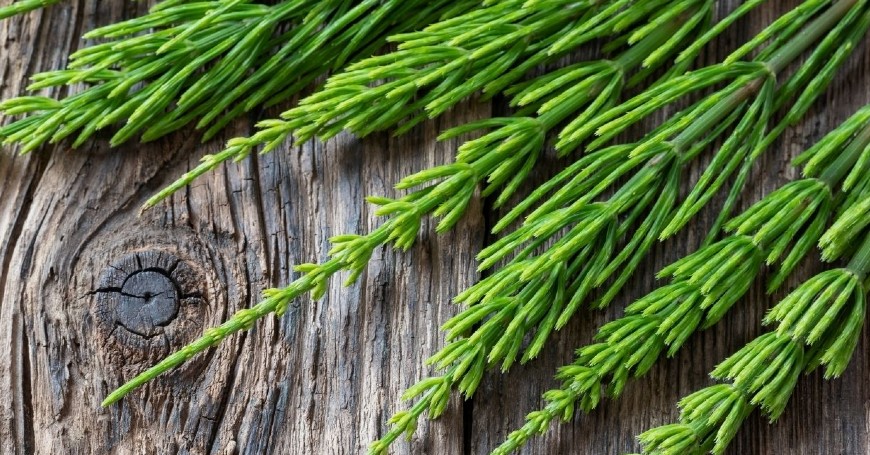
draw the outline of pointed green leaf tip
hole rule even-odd
[[[60,2],[62,0],[18,0],[6,6],[0,7],[0,20],[52,5]]]

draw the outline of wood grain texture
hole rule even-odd
[[[110,150],[105,135],[75,151],[62,144],[23,157],[7,146],[0,154],[0,346],[6,347],[0,363],[0,453],[241,453],[334,454],[359,453],[384,431],[383,420],[407,404],[398,400],[402,390],[429,372],[422,361],[444,344],[437,327],[456,312],[449,298],[477,278],[473,256],[482,246],[493,218],[479,201],[451,234],[436,236],[431,223],[409,253],[379,248],[362,280],[346,289],[335,279],[323,301],[298,300],[283,318],[266,320],[106,410],[98,405],[107,392],[207,327],[256,302],[262,289],[290,282],[293,264],[325,259],[330,235],[371,230],[379,222],[362,199],[367,194],[392,195],[391,185],[407,173],[449,161],[459,140],[436,144],[434,136],[446,126],[503,112],[503,106],[469,102],[397,139],[383,134],[359,140],[345,134],[325,143],[288,144],[273,153],[223,167],[139,218],[138,205],[231,137],[251,133],[254,118],[234,123],[221,137],[201,146],[195,134],[183,132],[150,144],[132,143]],[[625,304],[655,287],[654,271],[696,247],[717,210],[715,203],[681,234],[657,247],[618,301],[606,312],[581,311],[571,324],[555,336],[542,357],[505,375],[489,373],[474,400],[454,398],[442,420],[422,424],[413,441],[396,443],[394,453],[468,454],[487,453],[540,402],[540,393],[554,385],[553,369],[571,360],[574,348],[588,342],[596,327],[620,314]],[[629,383],[623,398],[534,440],[524,453],[615,454],[638,449],[632,437],[645,428],[675,419],[677,398],[710,382],[706,374],[718,362],[761,331],[759,319],[777,296],[765,296],[760,283],[716,328],[691,338],[679,355],[656,366],[647,377]],[[789,408],[774,426],[755,412],[730,448],[732,454],[870,454],[870,344],[864,335],[852,364],[840,380],[824,382],[818,372],[802,378]],[[20,95],[30,73],[62,67],[69,52],[82,46],[82,32],[143,11],[137,2],[76,0],[0,23],[0,97]],[[143,337],[99,315],[101,276],[129,255],[169,254],[180,259],[193,278],[185,282],[200,297],[180,304],[175,318],[154,336]],[[759,162],[740,204],[744,207],[796,175],[788,160],[870,99],[870,48],[864,44],[802,123],[790,130]],[[704,57],[712,63],[795,2],[776,0],[753,13],[714,44]],[[822,268],[813,258],[788,282],[787,289]],[[543,164],[533,180],[541,181],[559,168],[554,158]],[[702,169],[699,164],[688,170],[694,180]],[[718,6],[724,12],[734,6],[730,0]]]

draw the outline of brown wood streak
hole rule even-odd
[[[131,143],[111,151],[104,136],[76,152],[59,145],[22,158],[7,146],[0,155],[0,257],[0,345],[10,347],[0,364],[0,453],[359,453],[384,430],[384,419],[407,404],[398,400],[402,390],[430,371],[422,361],[444,344],[437,327],[456,311],[449,298],[476,278],[473,255],[483,244],[488,219],[477,203],[453,233],[438,237],[428,222],[419,241],[407,254],[380,248],[359,284],[346,288],[336,279],[323,301],[298,300],[282,319],[267,318],[249,333],[230,337],[218,348],[108,409],[98,407],[102,396],[176,345],[138,352],[111,344],[92,316],[100,271],[130,251],[161,250],[183,258],[203,276],[202,290],[206,303],[190,332],[218,323],[237,309],[255,303],[262,289],[289,282],[294,264],[325,259],[330,235],[370,230],[379,222],[361,198],[368,194],[394,195],[391,185],[403,175],[449,160],[458,142],[435,143],[434,137],[444,126],[489,115],[489,105],[470,103],[397,139],[381,134],[361,141],[345,135],[326,143],[288,144],[273,153],[219,169],[141,218],[136,215],[139,203],[231,137],[252,132],[251,121],[238,121],[218,139],[201,146],[194,134],[184,132],[151,144]],[[715,204],[678,237],[657,247],[618,302],[608,312],[585,312],[557,336],[542,357],[505,375],[489,373],[472,403],[454,398],[442,420],[422,424],[412,442],[398,442],[393,453],[487,453],[540,402],[540,393],[554,385],[554,368],[570,360],[574,348],[588,341],[595,327],[619,314],[624,304],[654,287],[654,271],[696,246],[715,213]],[[760,331],[759,317],[771,302],[760,283],[717,327],[692,338],[677,358],[659,363],[646,378],[631,382],[622,398],[532,441],[525,453],[619,453],[638,449],[632,437],[645,428],[675,419],[675,399],[710,382],[705,375],[720,360]],[[863,337],[853,364],[840,380],[825,382],[817,372],[802,379],[789,409],[775,426],[754,413],[731,447],[733,454],[868,454],[869,345]],[[79,0],[0,22],[0,94],[4,99],[21,93],[28,74],[60,67],[84,30],[123,18],[137,9],[120,3]],[[870,59],[867,45],[858,50],[822,101],[760,161],[741,203],[745,206],[796,175],[788,160],[870,99]],[[733,28],[705,56],[712,62],[794,2],[774,1]],[[788,288],[822,267],[811,259],[788,284]],[[561,164],[551,159],[535,178],[541,181]],[[702,167],[695,165],[688,170],[695,179]]]

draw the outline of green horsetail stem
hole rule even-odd
[[[9,5],[0,8],[0,20],[37,9],[49,6],[60,2],[62,0],[18,0]]]

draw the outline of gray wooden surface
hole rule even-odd
[[[0,453],[255,453],[330,454],[359,453],[384,431],[384,418],[406,405],[397,398],[404,388],[429,372],[422,361],[444,343],[436,328],[456,311],[449,298],[477,278],[473,257],[493,220],[485,203],[476,202],[454,232],[439,237],[428,223],[415,247],[406,253],[380,248],[360,283],[344,289],[336,279],[322,302],[299,299],[282,319],[269,318],[109,409],[98,406],[106,393],[207,327],[220,322],[237,309],[255,304],[262,289],[290,282],[292,264],[325,259],[329,235],[369,230],[379,222],[361,198],[368,194],[394,195],[391,186],[404,174],[449,161],[457,142],[435,143],[434,138],[443,127],[505,111],[501,105],[470,102],[400,138],[378,135],[361,140],[344,135],[326,143],[312,142],[223,167],[139,218],[136,211],[145,198],[195,164],[201,155],[217,151],[227,138],[251,133],[254,118],[234,123],[223,136],[202,146],[193,132],[183,132],[150,144],[131,143],[110,150],[105,135],[75,151],[62,144],[22,157],[6,146],[0,154],[0,414]],[[595,327],[619,314],[624,304],[654,287],[654,271],[697,246],[716,204],[674,240],[659,245],[620,298],[608,312],[580,311],[572,324],[556,335],[540,359],[507,374],[489,373],[473,401],[454,398],[442,420],[422,425],[413,441],[396,443],[394,453],[487,453],[540,402],[540,393],[554,385],[553,369],[571,359],[573,349],[589,341]],[[709,383],[708,370],[760,331],[759,317],[773,301],[759,284],[717,327],[692,338],[679,355],[654,367],[648,377],[629,383],[624,396],[533,441],[525,453],[615,454],[638,449],[632,437],[650,426],[674,420],[678,397]],[[802,379],[788,410],[774,426],[754,413],[729,449],[731,454],[870,454],[870,346],[864,336],[852,364],[840,380],[825,382],[817,372]],[[77,0],[0,23],[0,96],[5,99],[22,93],[28,74],[62,67],[68,52],[82,46],[82,32],[142,11],[135,2]],[[806,120],[788,132],[758,164],[741,204],[745,206],[796,175],[788,160],[864,103],[870,102],[870,49],[862,46]],[[181,302],[172,321],[152,334],[106,316],[106,307],[126,297],[112,286],[115,275],[153,267],[166,269],[190,297]],[[795,2],[776,0],[757,11],[714,44],[704,58],[713,61]],[[808,260],[786,288],[821,268],[817,260]],[[533,179],[539,181],[554,173],[561,162],[551,159]]]

